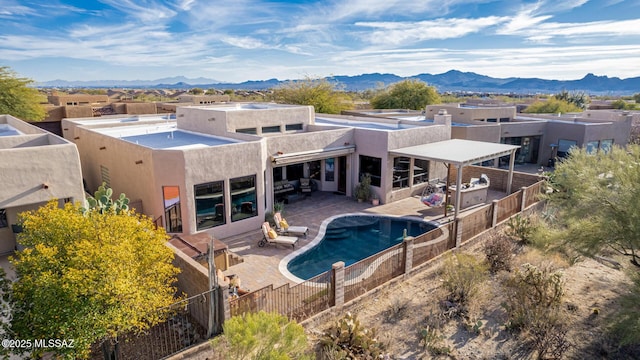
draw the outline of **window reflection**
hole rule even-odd
[[[251,175],[232,179],[230,180],[231,196],[231,221],[233,222],[248,218],[257,216],[257,201],[255,184],[256,182],[256,175]]]
[[[217,181],[204,184],[194,185],[196,213],[196,226],[197,230],[201,230],[225,224],[224,193],[224,185],[223,181]]]
[[[179,186],[164,186],[163,189],[164,206],[165,214],[165,228],[168,233],[175,233],[182,232],[182,226],[180,206]]]

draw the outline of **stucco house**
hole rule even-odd
[[[390,155],[391,150],[450,139],[451,133],[450,116],[442,113],[430,124],[396,119],[379,119],[315,114],[312,107],[266,103],[235,103],[218,105],[177,107],[176,114],[127,117],[121,116],[62,120],[64,137],[78,146],[84,179],[88,188],[93,190],[104,181],[118,193],[123,192],[137,204],[137,210],[152,217],[170,233],[190,234],[211,229],[219,239],[261,227],[266,211],[270,211],[276,202],[296,201],[299,197],[300,178],[311,179],[312,190],[337,192],[351,197],[354,187],[364,173],[371,175],[373,190],[383,203],[411,196],[422,190],[429,180],[446,177],[446,166],[428,161]]]
[[[65,202],[84,202],[84,194],[78,150],[73,143],[9,115],[0,115],[0,185],[0,244],[0,254],[12,253],[16,248],[16,233],[21,231],[18,222],[18,213],[35,209],[53,199],[58,199],[61,205]]]

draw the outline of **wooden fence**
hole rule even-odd
[[[334,264],[333,269],[292,287],[287,284],[275,289],[269,286],[252,292],[235,299],[230,299],[230,316],[237,316],[247,312],[256,312],[262,310],[269,312],[278,312],[298,321],[306,319],[320,312],[335,306],[340,307],[346,302],[351,301],[394,278],[402,275],[465,242],[517,214],[538,201],[544,182],[540,181],[492,203],[478,208],[465,214],[455,222],[451,222],[414,238],[408,238],[402,243],[346,267],[341,262]]]

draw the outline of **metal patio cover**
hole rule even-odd
[[[456,189],[461,189],[462,167],[508,155],[510,156],[509,167],[509,172],[507,184],[507,194],[511,193],[515,152],[521,146],[459,139],[452,139],[443,141],[401,148],[388,151],[392,156],[402,156],[425,160],[441,162],[453,165],[457,167]],[[457,219],[460,205],[460,192],[456,191],[455,212],[454,218]]]

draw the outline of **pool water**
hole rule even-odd
[[[294,275],[301,279],[308,279],[314,276],[330,270],[333,264],[339,261],[344,261],[346,266],[350,265],[395,245],[403,241],[403,233],[406,228],[408,236],[417,236],[436,228],[435,224],[416,219],[386,217],[382,216],[354,215],[346,215],[334,219],[327,225],[325,234],[321,241],[314,247],[292,259],[287,265],[287,270]]]

